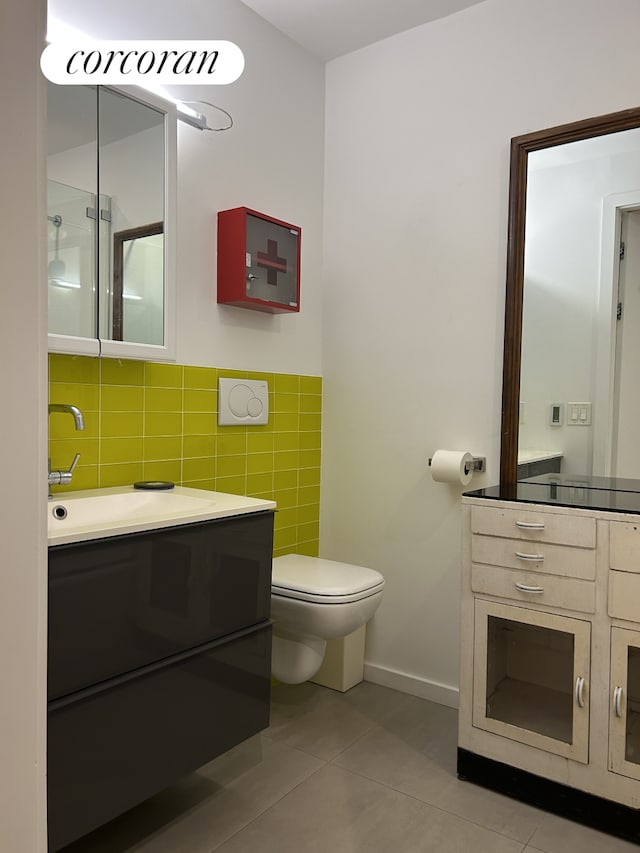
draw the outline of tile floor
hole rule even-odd
[[[272,719],[269,729],[90,835],[65,848],[64,853],[242,853],[419,853],[426,850],[441,853],[637,853],[639,847],[546,813],[458,779],[455,772],[457,715],[454,710],[366,682],[343,694],[309,683],[296,687],[277,685],[273,688]]]

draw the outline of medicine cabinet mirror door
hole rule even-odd
[[[174,272],[173,267],[176,149],[176,116],[173,106],[150,94],[131,88],[125,93],[105,87],[59,86],[48,84],[48,128],[49,348],[56,351],[166,360],[174,358]]]
[[[640,632],[618,628],[612,628],[611,659],[611,698],[609,750],[609,769],[624,776],[640,779]]]
[[[99,352],[97,325],[98,310],[96,213],[98,209],[97,198],[97,91],[94,87],[60,86],[48,83],[47,229],[48,245],[48,301],[49,349],[94,354]]]
[[[582,620],[476,599],[473,716],[473,725],[501,736],[584,763],[588,762],[590,632],[590,623]]]

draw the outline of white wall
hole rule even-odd
[[[44,129],[44,93],[37,63],[44,43],[45,0],[23,0],[0,9],[0,100],[3,110],[3,131],[0,135],[0,185],[2,192],[0,239],[2,310],[0,314],[0,395],[3,418],[0,463],[2,486],[0,524],[2,589],[0,603],[0,848],[21,853],[42,853],[46,850],[45,791],[46,663],[46,291],[46,203]]]
[[[331,62],[327,68],[325,223],[324,377],[325,401],[321,546],[323,555],[372,566],[382,571],[387,581],[384,602],[370,627],[367,647],[368,677],[454,703],[457,683],[460,488],[432,482],[426,461],[437,447],[463,448],[488,457],[488,473],[473,482],[478,486],[497,482],[499,470],[501,376],[510,138],[530,131],[639,105],[636,34],[640,25],[640,5],[634,0],[488,0],[475,6]]]
[[[319,374],[321,370],[321,315],[322,213],[324,138],[324,66],[237,0],[216,0],[215,5],[201,0],[185,0],[178,6],[167,0],[114,0],[108,3],[83,0],[49,0],[49,14],[90,35],[117,38],[200,38],[227,39],[236,43],[245,54],[245,70],[237,82],[228,86],[172,88],[175,97],[209,100],[232,112],[235,127],[227,133],[200,132],[179,122],[178,147],[177,275],[178,279],[177,329],[178,333],[177,360],[182,363],[268,371]],[[302,227],[301,313],[274,316],[216,304],[216,211],[244,205]],[[204,108],[211,122],[227,123],[224,115]]]

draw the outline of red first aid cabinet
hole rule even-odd
[[[271,313],[299,312],[300,308],[300,261],[301,229],[297,226],[274,218],[245,207],[241,207],[218,212],[217,300],[219,304],[226,304]]]

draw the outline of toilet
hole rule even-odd
[[[290,684],[299,684],[312,678],[319,670],[323,661],[328,640],[347,636],[370,620],[381,602],[385,581],[379,572],[365,567],[295,554],[273,558],[271,601],[271,616],[273,620],[272,675],[279,681]]]

